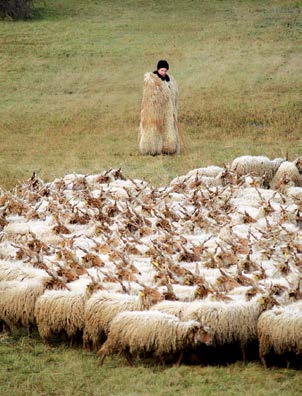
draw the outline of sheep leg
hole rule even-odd
[[[267,347],[268,343],[268,340],[265,338],[261,337],[259,341],[260,341],[259,348],[259,354],[260,360],[262,364],[266,369],[267,367],[267,365],[265,357],[266,353],[269,352],[270,348],[266,347],[265,348],[265,344]]]
[[[72,348],[74,344],[74,338],[75,337],[71,336],[69,344],[69,347]]]
[[[158,364],[163,366],[164,369],[165,367],[165,358],[164,360],[163,356],[159,356],[161,357],[158,357],[157,362]]]
[[[2,330],[4,330],[8,333],[7,334],[11,336],[12,334],[11,327],[4,321],[2,321],[2,326],[3,326]]]
[[[177,360],[175,364],[175,367],[179,367],[183,358],[183,351],[181,351]]]
[[[265,355],[264,354],[260,354],[260,359],[262,364],[266,369],[267,367],[266,360],[265,359]]]
[[[11,334],[11,330],[9,326],[8,326],[6,322],[1,320],[0,323],[0,332],[4,332],[5,330],[10,336]]]
[[[99,362],[99,366],[102,366],[107,355],[107,353],[105,352],[102,352],[98,353],[99,358],[100,358]]]
[[[126,351],[125,354],[126,359],[130,366],[133,367],[135,366],[133,361],[132,354],[128,351]]]
[[[33,324],[30,323],[28,326],[28,336],[31,337],[33,332],[34,327]]]
[[[90,342],[84,341],[83,342],[83,349],[84,349],[88,351],[92,351],[92,346]]]
[[[91,341],[92,343],[92,350],[98,350],[100,346],[101,343],[100,342],[98,338],[94,337],[93,337]]]
[[[245,347],[241,347],[242,359],[244,363],[247,363],[246,356],[246,352]]]
[[[105,357],[106,357],[109,352],[109,348],[104,345],[103,345],[101,349],[97,352],[97,356],[100,358],[99,362],[99,366],[102,366],[104,362]]]
[[[47,346],[51,346],[50,342],[50,338],[45,336],[43,336],[42,339],[43,343]]]

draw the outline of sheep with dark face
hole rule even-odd
[[[147,310],[153,305],[163,299],[162,294],[155,289],[146,287],[140,292],[139,296],[133,296],[122,294],[103,291],[97,292],[87,301],[85,308],[85,316],[84,314],[85,325],[83,335],[83,344],[86,349],[92,344],[93,349],[97,348],[102,340],[104,340],[108,332],[110,323],[115,316],[120,312],[129,311]]]
[[[98,352],[100,359],[100,365],[102,365],[106,356],[109,354],[124,352],[129,363],[133,365],[132,358],[132,354],[139,355],[146,353],[152,353],[155,358],[162,362],[169,356],[179,353],[177,364],[178,366],[181,362],[184,351],[195,347],[201,344],[211,345],[212,337],[209,331],[196,321],[181,321],[173,315],[169,315],[158,311],[133,311],[118,314],[112,321],[109,330],[108,338],[101,348]]]

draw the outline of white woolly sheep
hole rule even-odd
[[[259,300],[252,300],[248,302],[241,302],[237,301],[231,302],[201,301],[186,302],[172,301],[164,301],[157,304],[150,309],[158,310],[162,312],[175,315],[184,321],[191,320],[195,320],[211,328],[213,336],[213,344],[219,346],[226,344],[239,343],[242,353],[243,360],[246,361],[245,353],[245,349],[249,342],[257,340],[257,321],[262,311],[276,301],[264,297]]]
[[[271,161],[268,157],[262,156],[240,156],[242,157],[235,158],[232,163],[230,169],[234,172],[240,176],[246,175],[257,176],[263,177],[263,185],[269,186],[270,183],[281,164],[286,160],[282,158],[277,158]]]
[[[186,181],[186,183],[192,182],[195,178],[208,180],[206,179],[214,179],[224,171],[224,169],[220,167],[212,165],[205,168],[199,168],[192,170],[185,175],[181,176],[178,176],[175,178],[170,182],[170,186]]]
[[[38,298],[34,311],[39,333],[45,343],[49,343],[51,336],[55,334],[59,334],[60,332],[65,331],[70,341],[71,346],[78,332],[82,331],[84,326],[84,314],[85,294],[78,292],[72,292],[68,290],[51,290],[46,292]]]
[[[0,259],[0,281],[19,281],[33,279],[44,281],[51,280],[51,276],[47,274],[44,270],[34,268],[30,265],[23,263],[24,262],[2,261]]]
[[[263,313],[259,318],[257,327],[259,342],[259,352],[261,361],[266,368],[266,356],[272,349],[276,354],[281,355],[290,352],[297,354],[302,355],[302,302],[301,301],[282,307],[278,307]]]
[[[122,294],[105,292],[105,291],[96,292],[87,302],[85,308],[85,325],[83,335],[83,345],[86,349],[92,344],[93,349],[98,348],[100,341],[105,338],[108,332],[110,323],[117,314],[124,311],[138,311],[149,309],[151,305],[152,305],[163,299],[162,294],[156,290],[151,288],[146,288],[137,296],[133,296]]]
[[[102,347],[98,352],[100,359],[100,365],[102,365],[106,356],[110,354],[124,352],[129,363],[133,365],[132,358],[132,354],[140,354],[152,352],[154,357],[162,361],[168,355],[180,353],[177,363],[179,366],[184,351],[189,348],[193,348],[202,343],[208,345],[212,342],[212,338],[208,331],[199,323],[193,320],[184,322],[179,320],[177,317],[157,311],[136,311],[132,312],[124,312],[117,315],[112,321],[109,330],[108,338]]]
[[[282,188],[282,193],[293,200],[294,203],[299,204],[301,201],[302,203],[302,187],[288,187],[283,190]]]
[[[19,327],[23,326],[27,328],[29,333],[30,334],[35,323],[34,310],[36,301],[39,296],[42,295],[45,289],[43,283],[38,280],[29,280],[25,281],[4,281],[0,282],[0,321],[4,322],[10,334],[13,327]]]
[[[273,189],[281,188],[283,183],[287,186],[291,186],[302,187],[302,157],[298,157],[294,162],[287,161],[283,162],[278,169],[271,182],[269,186]]]

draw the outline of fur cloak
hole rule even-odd
[[[143,96],[141,110],[141,118],[138,137],[139,149],[142,154],[150,154],[150,155],[179,153],[180,149],[179,138],[177,128],[175,124],[174,115],[177,120],[177,104],[178,88],[175,79],[170,75],[170,82],[163,81],[154,74],[149,72],[144,74],[144,81]]]

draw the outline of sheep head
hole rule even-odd
[[[273,306],[280,305],[275,298],[270,295],[264,295],[266,296],[262,296],[259,301],[260,305],[263,310],[268,310],[272,308]]]
[[[66,283],[57,276],[52,273],[48,270],[46,270],[47,274],[51,277],[50,278],[45,280],[44,283],[44,287],[47,289],[53,290],[68,289]]]
[[[195,291],[194,295],[195,299],[201,299],[205,298],[209,294],[211,290],[210,287],[203,284],[198,284],[198,285]]]
[[[86,295],[88,298],[96,291],[100,290],[104,290],[104,287],[98,283],[94,280],[92,280],[86,287]]]
[[[302,175],[302,157],[298,157],[294,162],[294,163],[296,166],[300,175]]]
[[[144,287],[142,291],[140,292],[139,296],[141,303],[142,304],[144,308],[148,309],[153,305],[163,300],[164,300],[164,296],[156,289],[144,286],[142,287]]]
[[[194,328],[194,344],[196,345],[200,344],[204,344],[208,346],[212,344],[213,342],[213,337],[209,328],[200,324]]]
[[[165,300],[175,301],[178,300],[177,296],[176,296],[174,291],[173,288],[170,278],[167,276],[167,283],[166,281],[167,292],[164,292],[163,295]]]

